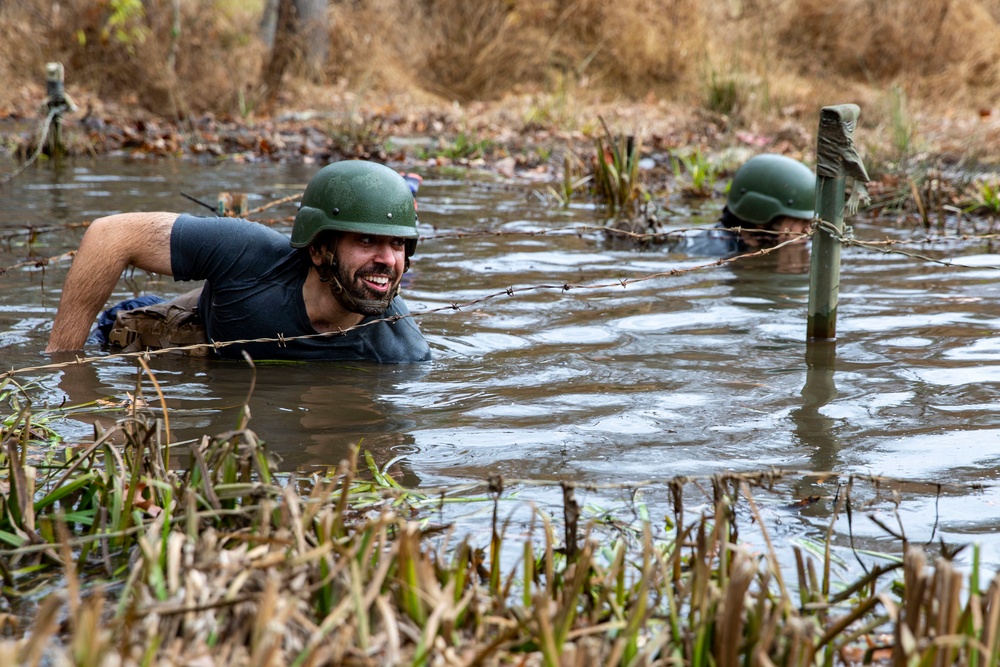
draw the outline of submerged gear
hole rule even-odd
[[[759,226],[768,225],[775,217],[786,216],[804,219],[813,219],[816,197],[816,180],[813,171],[797,160],[777,154],[762,154],[749,159],[735,174],[728,194],[726,210],[740,220]]]
[[[91,331],[86,342],[90,344],[105,346],[109,344],[108,336],[115,325],[118,313],[162,303],[167,300],[157,295],[143,295],[122,301],[100,313],[97,319],[96,325]]]
[[[301,205],[294,222],[291,239],[292,248],[308,247],[320,232],[328,230],[404,238],[413,241],[406,244],[407,258],[413,254],[417,237],[415,203],[411,187],[401,175],[385,165],[359,160],[348,160],[327,165],[312,178],[303,195]]]
[[[174,299],[130,308],[129,304],[140,301],[133,299],[107,311],[106,316],[113,312],[114,321],[107,333],[107,342],[113,348],[120,348],[122,352],[133,352],[151,349],[160,349],[201,345],[209,343],[205,328],[198,315],[198,302],[203,288],[199,287]],[[205,346],[182,350],[192,356],[208,356],[213,348]]]

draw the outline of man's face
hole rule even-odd
[[[399,237],[378,236],[344,232],[336,246],[337,277],[353,304],[343,303],[348,308],[365,315],[378,315],[387,308],[400,282],[405,269],[405,240]]]
[[[790,240],[792,240],[796,243],[805,243],[808,238],[804,235],[810,232],[812,221],[804,219],[785,216],[778,219],[771,224],[771,228],[781,233],[776,237],[778,243]]]
[[[741,233],[741,239],[746,246],[754,249],[774,246],[791,240],[794,244],[805,243],[807,239],[806,235],[811,229],[811,220],[782,216],[774,220],[765,227],[768,232],[761,232],[750,229],[744,229]]]

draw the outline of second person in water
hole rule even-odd
[[[786,268],[797,271],[806,268],[799,265],[806,254],[804,234],[809,232],[815,214],[816,178],[812,170],[798,160],[778,154],[761,154],[750,159],[738,169],[732,180],[719,223],[712,229],[690,233],[675,248],[687,254],[699,256],[726,256],[773,246],[791,240],[796,242],[777,251],[796,256],[790,259]]]

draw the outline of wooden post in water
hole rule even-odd
[[[813,238],[811,259],[807,333],[807,340],[835,339],[836,333],[836,321],[839,293],[841,248],[844,231],[844,208],[851,213],[856,211],[858,201],[867,196],[865,187],[868,177],[853,144],[853,132],[860,114],[859,106],[852,104],[825,107],[821,110],[817,146],[817,228]],[[849,178],[854,180],[851,201],[845,205],[846,184]]]
[[[63,145],[61,129],[62,125],[62,113],[71,107],[65,95],[64,82],[64,69],[62,64],[57,62],[46,63],[46,87],[47,97],[46,102],[47,112],[53,114],[51,130],[49,134],[49,155],[57,158],[65,153],[65,146]]]

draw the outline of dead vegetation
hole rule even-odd
[[[1,69],[7,85],[0,93],[0,109],[23,114],[29,91],[36,93],[45,61],[61,60],[66,66],[70,92],[126,112],[138,108],[171,121],[210,112],[220,117],[254,119],[282,110],[352,111],[358,108],[402,112],[413,106],[488,103],[475,111],[520,109],[522,115],[577,131],[595,120],[583,115],[583,104],[611,106],[652,105],[645,113],[669,114],[678,108],[720,114],[742,128],[763,124],[775,127],[790,119],[811,125],[820,105],[853,101],[862,105],[872,126],[888,122],[882,92],[898,87],[917,110],[938,114],[966,111],[991,116],[1000,72],[1000,3],[995,0],[932,0],[920,3],[757,0],[750,2],[551,0],[506,0],[419,2],[371,0],[330,4],[329,17],[330,57],[316,84],[306,76],[300,56],[288,71],[275,109],[264,107],[261,84],[267,52],[259,31],[263,4],[185,0],[175,5],[167,0],[50,3],[33,0],[0,5]],[[562,97],[579,113],[543,114],[537,107],[556,104]],[[509,102],[525,95],[534,101],[526,105]]]
[[[832,520],[825,541],[800,538],[791,549],[793,563],[781,562],[756,499],[771,493],[782,472],[737,474],[645,484],[643,498],[666,497],[660,517],[633,496],[631,511],[607,512],[581,506],[575,484],[563,483],[562,518],[536,508],[526,522],[504,520],[505,481],[499,477],[465,489],[427,490],[405,488],[366,454],[363,475],[356,459],[305,478],[279,474],[264,444],[248,428],[246,410],[233,431],[188,442],[171,442],[167,411],[158,419],[145,402],[131,401],[118,422],[88,443],[59,444],[45,424],[54,414],[32,414],[29,393],[8,379],[0,386],[4,407],[0,437],[0,664],[146,665],[604,665],[775,665],[932,664],[986,667],[1000,660],[1000,577],[984,572],[978,548],[965,569],[952,562],[956,550],[946,548],[932,565],[922,549],[880,522],[905,555],[878,557],[849,578],[831,538],[838,514],[862,514],[883,492],[901,502],[895,482],[879,478],[844,478],[835,497],[802,499],[799,506],[827,505]],[[425,519],[444,501],[492,506],[492,526],[477,539]],[[509,500],[524,503],[531,488],[521,488]]]

